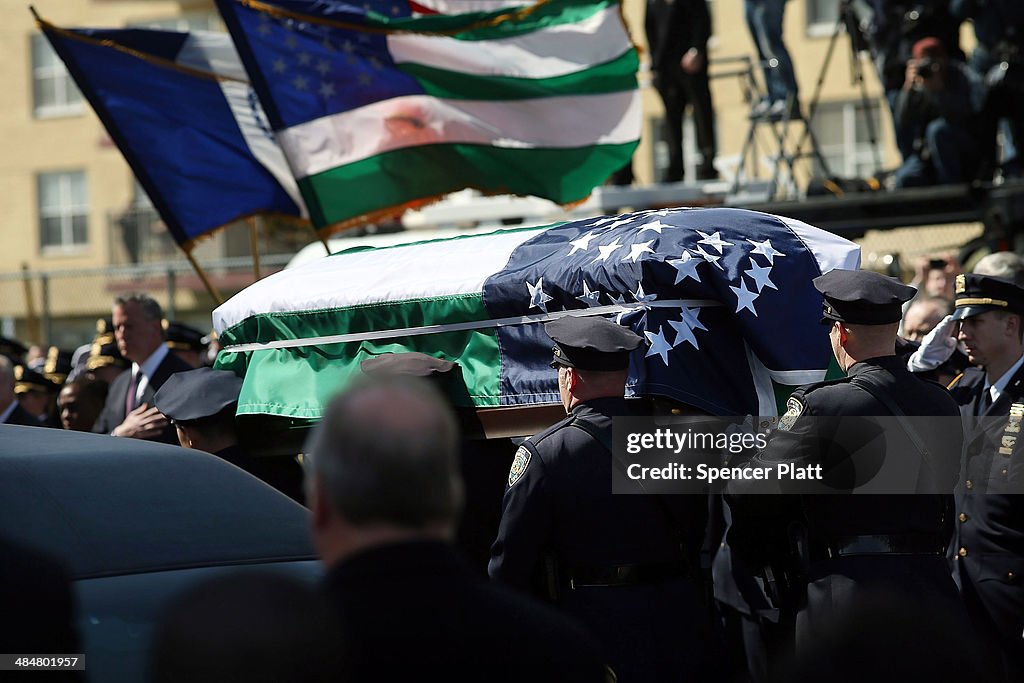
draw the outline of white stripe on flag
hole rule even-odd
[[[285,339],[262,343],[256,342],[225,346],[223,350],[233,352],[246,352],[275,349],[296,348],[333,344],[408,337],[468,330],[498,328],[518,325],[542,323],[567,317],[581,317],[603,316],[654,307],[663,308],[682,308],[717,307],[723,305],[718,301],[693,299],[612,305],[583,309],[566,310],[558,312],[457,323],[440,324],[408,328],[389,329],[355,333],[293,339]]]
[[[575,73],[617,58],[633,47],[616,5],[605,9],[578,23],[561,24],[513,37],[484,41],[467,41],[448,37],[413,34],[392,34],[387,37],[388,48],[396,63],[413,63],[467,74],[529,78],[550,78]]]
[[[278,133],[278,140],[297,176],[301,178],[393,150],[430,144],[457,143],[486,145],[507,148],[575,148],[600,144],[623,144],[637,140],[640,134],[642,110],[640,92],[636,90],[616,93],[508,101],[449,100],[420,95],[392,98],[295,126]]]
[[[400,246],[332,256],[308,263],[299,268],[283,270],[254,283],[213,311],[214,327],[219,333],[254,315],[270,313],[283,313],[342,308],[379,303],[398,303],[409,300],[480,293],[487,278],[505,267],[513,249],[548,228],[540,228]]]
[[[789,227],[801,240],[811,252],[819,266],[822,274],[837,268],[854,270],[860,267],[861,254],[859,246],[844,238],[798,220],[787,217],[771,214]]]
[[[202,31],[190,32],[176,58],[176,63],[206,72],[228,77],[235,80],[221,81],[220,85],[226,101],[252,154],[284,189],[299,208],[302,216],[308,218],[308,212],[298,188],[297,182],[290,169],[282,151],[272,134],[262,107],[249,83],[236,49],[228,34]]]

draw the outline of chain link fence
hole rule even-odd
[[[217,304],[187,260],[76,270],[28,271],[0,273],[0,334],[34,344],[53,345],[69,350],[92,341],[98,318],[109,318],[113,299],[117,296],[133,292],[145,292],[160,302],[168,319],[189,323],[201,329],[210,329],[212,311]],[[253,262],[248,256],[201,261],[205,273],[222,296],[226,298],[254,282]],[[260,262],[262,275],[281,270],[292,254],[262,256]]]

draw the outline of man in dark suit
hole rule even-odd
[[[601,658],[581,628],[562,615],[490,583],[476,573],[453,547],[454,529],[461,505],[462,485],[458,475],[458,427],[439,393],[421,380],[405,378],[377,378],[356,384],[328,403],[323,420],[306,447],[307,487],[313,543],[328,570],[324,587],[340,615],[349,655],[348,668],[338,680],[553,681],[603,681],[605,673]]]
[[[631,330],[606,319],[566,317],[545,324],[545,330],[555,343],[552,366],[558,368],[558,381],[566,418],[522,444],[510,470],[498,535],[493,546],[489,572],[491,577],[554,602],[562,610],[585,623],[596,634],[620,682],[642,681],[711,680],[710,621],[703,598],[699,555],[707,519],[707,496],[643,495],[612,494],[611,485],[616,460],[611,450],[612,418],[634,413],[624,397],[630,353],[641,345],[641,338]]]
[[[669,166],[663,179],[667,182],[682,182],[684,175],[683,138],[682,130],[683,116],[687,105],[692,105],[698,147],[703,159],[697,169],[697,180],[718,178],[713,163],[716,153],[714,114],[709,86],[707,44],[711,34],[711,17],[705,0],[647,0],[645,27],[651,58],[651,68],[655,75],[655,83],[664,105],[669,148]]]
[[[967,425],[963,476],[956,492],[956,536],[952,551],[954,571],[970,616],[982,641],[993,646],[992,658],[1001,662],[1006,681],[1024,680],[1024,494],[1024,440],[1019,437],[1024,416],[1024,324],[1024,289],[1010,281],[971,273],[956,277],[954,318],[960,321],[959,339],[965,346],[971,363],[982,366],[968,369],[949,385]]]
[[[115,337],[119,352],[133,364],[115,379],[111,385],[103,411],[93,428],[93,432],[178,444],[176,431],[152,404],[157,389],[174,373],[192,369],[189,365],[170,353],[164,342],[161,308],[155,300],[143,294],[134,294],[115,299],[112,316]]]
[[[22,407],[16,397],[15,388],[16,384],[14,366],[8,357],[0,355],[0,424],[9,424],[27,426],[44,426],[39,419],[32,415]]]
[[[181,446],[211,453],[255,476],[300,503],[304,502],[301,467],[293,456],[279,455],[254,457],[240,445],[235,420],[237,406],[243,380],[231,372],[203,367],[173,374],[155,394],[154,405],[172,423]]]
[[[914,289],[877,273],[836,269],[813,280],[824,299],[823,323],[829,324],[833,353],[848,376],[799,388],[788,401],[788,410],[765,449],[754,457],[747,467],[820,466],[820,484],[780,479],[772,485],[784,493],[812,493],[816,495],[744,495],[764,482],[740,479],[728,485],[737,538],[729,537],[733,547],[761,557],[772,572],[765,577],[785,597],[782,608],[795,613],[796,651],[801,655],[814,650],[816,636],[824,626],[843,619],[859,602],[881,591],[897,592],[918,606],[940,607],[950,615],[963,610],[945,563],[945,550],[950,537],[952,494],[957,478],[962,431],[956,404],[940,385],[912,376],[894,350],[902,304],[914,295]],[[771,566],[765,551],[778,546],[794,548],[794,559],[784,567]],[[873,490],[904,495],[843,495],[873,483]]]

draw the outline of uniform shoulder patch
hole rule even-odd
[[[530,463],[532,455],[531,451],[524,446],[520,446],[516,452],[515,456],[508,475],[508,486],[511,487],[520,480],[527,469]]]
[[[798,398],[791,396],[787,402],[787,412],[780,418],[777,429],[781,431],[787,431],[791,430],[796,421],[805,409],[805,404]]]

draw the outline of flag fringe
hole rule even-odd
[[[415,30],[404,28],[381,26],[372,26],[322,18],[283,9],[266,3],[260,0],[232,0],[242,5],[274,17],[289,19],[336,28],[374,34],[413,34],[445,36],[496,26],[509,21],[518,21],[528,16],[541,7],[552,2],[554,0],[539,0],[530,6],[503,11],[499,14],[457,28],[445,30]]]

